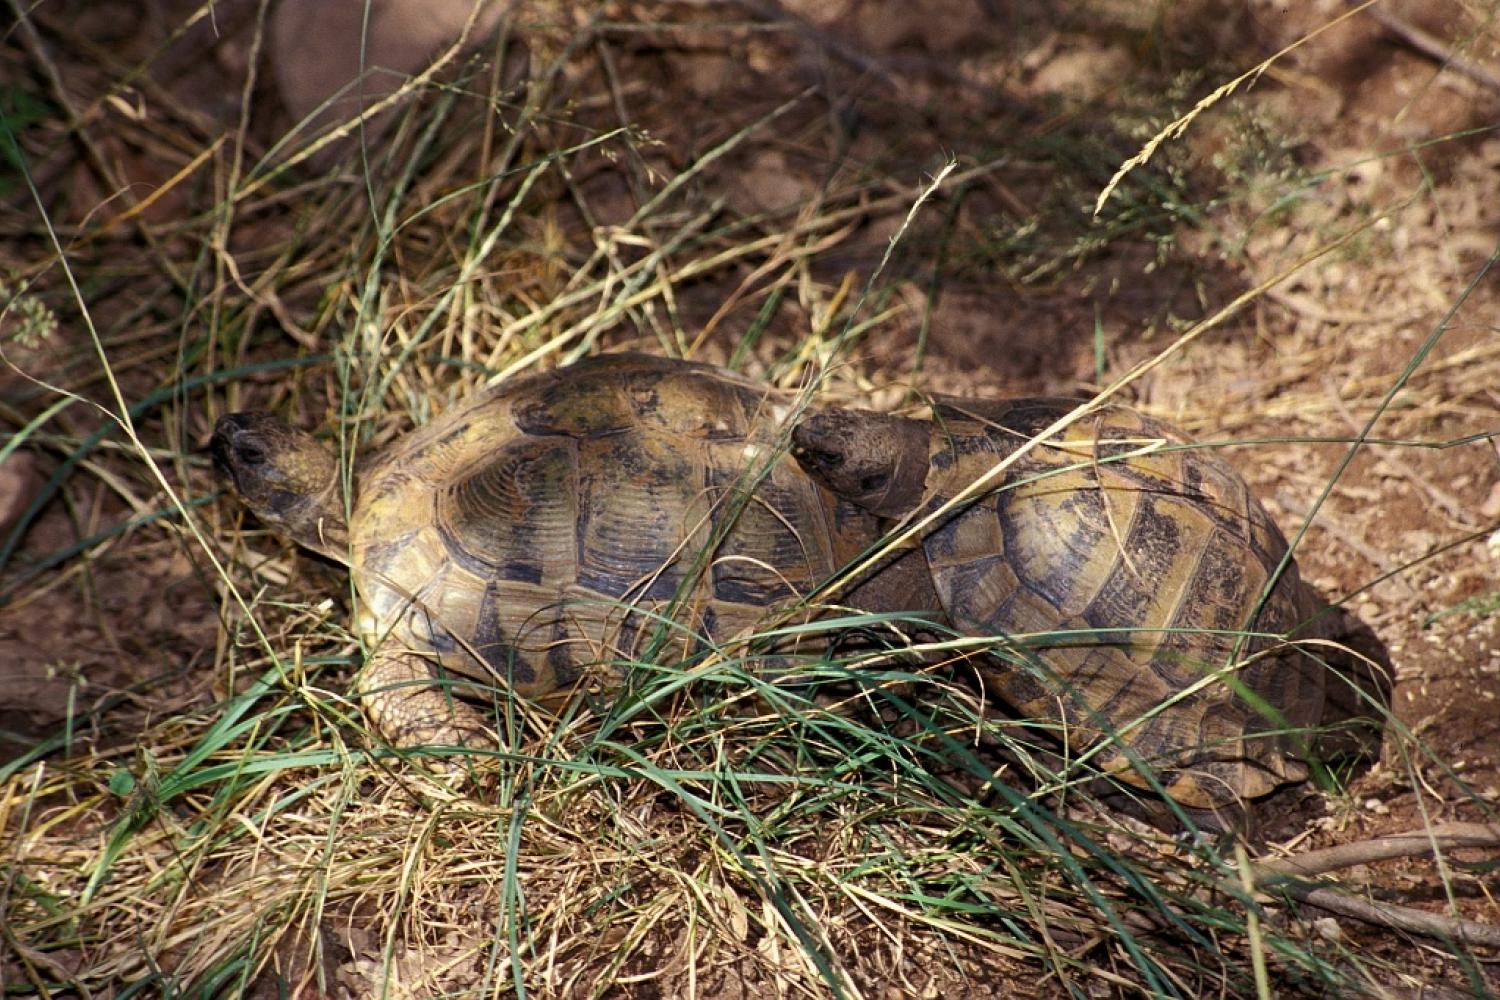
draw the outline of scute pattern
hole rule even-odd
[[[668,601],[683,583],[685,567],[679,558],[694,526],[690,521],[699,500],[701,474],[698,469],[706,458],[698,449],[649,433],[628,433],[581,441],[579,455],[578,582],[586,591],[617,596],[638,595],[651,600]]]
[[[573,571],[572,561],[558,561],[566,553],[577,523],[578,496],[574,478],[576,459],[574,443],[559,438],[523,438],[499,448],[492,460],[473,469],[453,483],[436,490],[437,516],[449,554],[480,575],[541,585],[545,577],[553,580],[569,578]]]
[[[1127,409],[1109,407],[1065,429],[1060,439],[1036,446],[1010,466],[1001,487],[950,514],[923,539],[934,583],[956,628],[1008,638],[1068,630],[1094,631],[1040,651],[1031,665],[993,671],[988,679],[1004,698],[1026,714],[1068,722],[1074,747],[1099,742],[1107,733],[1124,731],[1127,750],[1106,748],[1102,765],[1143,786],[1149,782],[1132,767],[1132,756],[1153,767],[1169,794],[1190,807],[1212,808],[1259,795],[1307,773],[1294,740],[1277,731],[1315,724],[1323,702],[1321,665],[1293,651],[1274,651],[1272,638],[1221,635],[1245,630],[1276,635],[1293,632],[1315,615],[1310,599],[1291,565],[1257,616],[1255,606],[1286,550],[1286,542],[1240,478],[1217,456],[1193,447],[1176,431]],[[926,510],[937,510],[1021,444],[1075,407],[1068,400],[964,401],[937,404]],[[1236,688],[1274,705],[1283,717],[1265,719]],[[1162,709],[1164,704],[1232,664],[1232,671]],[[1154,441],[1169,447],[1136,455]]]
[[[800,472],[780,462],[759,483],[726,468],[709,466],[707,491],[719,511],[739,510],[735,529],[717,549],[712,568],[717,596],[730,603],[753,605],[785,601],[795,595],[808,593],[829,577],[828,566],[839,566],[846,552],[832,543],[839,537],[811,530],[805,520],[794,517],[804,488]],[[871,521],[861,520],[855,535],[871,530]],[[829,508],[830,519],[836,526],[843,523],[837,511]]]
[[[360,625],[371,645],[394,651],[400,662],[378,676],[409,688],[400,698],[373,692],[372,716],[404,742],[476,742],[471,715],[460,733],[438,691],[410,691],[410,685],[446,672],[472,679],[480,689],[501,682],[529,697],[562,695],[582,679],[607,689],[623,683],[621,661],[642,650],[660,628],[654,616],[671,609],[681,629],[667,632],[669,647],[684,656],[758,622],[771,608],[805,594],[869,544],[878,534],[873,518],[837,501],[788,460],[774,457],[778,408],[770,390],[719,368],[639,355],[615,354],[581,362],[565,370],[508,380],[394,444],[362,466],[351,524],[354,577],[367,611]]]

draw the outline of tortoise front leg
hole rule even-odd
[[[364,669],[360,693],[363,706],[375,728],[391,746],[402,748],[425,746],[453,746],[473,748],[494,748],[496,741],[483,715],[473,706],[454,697],[446,685],[440,684],[429,660],[414,652],[382,649],[372,654]]]

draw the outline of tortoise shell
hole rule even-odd
[[[939,399],[927,437],[927,468],[913,516],[931,519],[920,536],[933,584],[950,623],[961,633],[1001,637],[1005,667],[981,666],[985,683],[1024,715],[1061,724],[1069,748],[1096,747],[1096,763],[1135,785],[1151,787],[1150,773],[1168,795],[1185,806],[1210,810],[1306,777],[1297,730],[1318,722],[1324,699],[1324,667],[1284,639],[1293,632],[1315,636],[1316,604],[1287,557],[1287,542],[1242,478],[1227,463],[1162,422],[1120,406],[1103,407],[1028,450],[974,499],[953,500],[1078,404],[1070,400],[1024,399],[1003,402]]]
[[[582,678],[605,689],[621,684],[627,664],[651,645],[686,655],[756,625],[770,609],[802,598],[877,536],[873,519],[824,490],[775,449],[786,409],[775,392],[721,368],[635,354],[610,354],[555,371],[508,380],[395,442],[360,468],[350,524],[351,569],[364,607],[358,625],[368,644],[417,652],[438,672],[491,682],[497,677],[516,692],[534,698],[567,692]],[[406,744],[452,737],[437,724],[412,728],[391,715],[406,709],[377,702],[373,716]]]

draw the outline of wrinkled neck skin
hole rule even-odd
[[[348,565],[350,561],[349,542],[345,504],[339,476],[335,474],[327,489],[301,503],[282,524],[283,530],[299,545],[342,564]]]
[[[888,550],[846,589],[841,599],[843,604],[872,613],[908,613],[938,622],[945,620],[940,599],[935,589],[924,551],[917,542]]]
[[[902,422],[895,433],[898,443],[894,448],[895,464],[890,481],[881,497],[876,501],[877,513],[881,516],[896,519],[905,518],[922,506],[928,495],[928,480],[932,470],[931,455],[932,430],[928,422],[897,418]]]

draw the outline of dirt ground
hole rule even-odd
[[[785,252],[804,253],[807,286],[862,288],[906,218],[914,193],[952,157],[973,179],[943,189],[903,234],[868,309],[884,317],[859,343],[834,391],[891,407],[910,389],[990,395],[1094,392],[1243,294],[1247,303],[1126,387],[1122,396],[1228,450],[1296,546],[1303,577],[1368,633],[1363,646],[1394,668],[1393,726],[1380,759],[1338,797],[1316,797],[1283,846],[1304,851],[1457,821],[1496,823],[1500,800],[1500,446],[1500,282],[1487,265],[1500,247],[1500,33],[1491,4],[1392,2],[1356,14],[1340,3],[1002,4],[979,0],[743,3],[537,7],[530,65],[556,53],[557,24],[592,27],[560,85],[578,122],[640,129],[627,157],[586,156],[528,237],[571,247],[627,222],[651,192],[738,130],[803,95],[770,124],[692,175],[695,188],[742,217],[853,190],[862,210]],[[256,4],[226,3],[194,22],[192,4],[47,1],[9,33],[3,68],[10,119],[23,121],[22,90],[50,93],[52,68],[84,125],[81,142],[45,111],[21,133],[33,176],[100,330],[124,401],[147,399],[175,363],[188,376],[184,327],[214,322],[208,298],[176,297],[205,274],[256,299],[263,322],[283,323],[287,355],[316,343],[326,291],[314,266],[295,269],[273,290],[256,282],[298,224],[296,194],[258,200],[228,239],[239,274],[186,233],[231,165],[217,154],[206,174],[177,180],[193,153],[238,127],[241,106],[253,107],[248,139],[267,148],[293,121],[269,61],[295,52],[255,47]],[[0,764],[58,736],[150,760],[135,737],[163,717],[202,712],[245,683],[218,670],[236,634],[223,587],[198,540],[164,516],[157,484],[113,437],[74,468],[65,457],[118,407],[60,270],[36,264],[53,256],[30,195],[13,170],[6,175],[0,279],[31,280],[61,325],[39,338],[20,336],[17,311],[6,314],[2,418],[15,431],[73,392],[81,400],[49,414],[34,445],[0,463],[0,524],[7,534],[34,502],[40,509],[0,577]],[[169,481],[186,486],[209,537],[221,540],[234,511],[215,498],[203,453],[212,416],[197,400],[170,398],[142,418],[141,435]],[[1368,864],[1344,876],[1415,904],[1500,926],[1493,854],[1459,854],[1449,901],[1423,856]],[[695,357],[721,361],[764,314],[748,274],[680,285],[663,326],[707,334]],[[1424,981],[1466,994],[1500,990],[1495,962],[1463,968],[1442,950],[1341,919],[1330,933],[1365,941]],[[1303,37],[1308,39],[1208,109],[1151,159],[1150,184],[1123,189],[1097,223],[1085,211],[1124,160],[1223,82]],[[259,539],[261,601],[304,600],[334,616],[346,586],[332,569]],[[1024,964],[987,972],[965,951],[948,971],[865,995],[1006,996],[1030,990]],[[793,288],[765,324],[763,355],[833,321],[825,300]],[[323,381],[264,372],[236,387],[237,400],[290,401],[316,424]],[[692,984],[697,995],[724,999],[795,994],[730,966]],[[356,930],[337,980],[344,996],[373,989]],[[626,321],[603,329],[600,346],[661,345],[658,329]],[[169,281],[127,256],[144,246],[189,268]],[[667,975],[614,995],[686,996],[686,979]],[[178,132],[138,126],[168,105]],[[91,237],[91,224],[118,216],[112,231]],[[110,255],[92,250],[126,232]],[[556,122],[559,144],[580,138]]]

